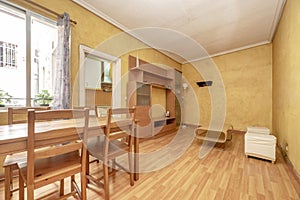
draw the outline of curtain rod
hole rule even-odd
[[[42,9],[50,13],[59,17],[62,17],[62,15],[52,10],[50,10],[50,9],[39,4],[30,0],[24,0],[28,3],[33,4],[33,5]],[[70,19],[69,21],[72,23],[76,24],[78,23],[74,20]]]

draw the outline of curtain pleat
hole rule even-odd
[[[69,14],[65,13],[64,12],[63,17],[58,16],[58,43],[56,53],[56,68],[54,78],[55,81],[54,94],[53,109],[66,109],[70,108],[70,19]]]

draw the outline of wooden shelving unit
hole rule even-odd
[[[156,134],[172,130],[176,128],[176,121],[175,117],[167,117],[163,118],[156,118],[152,119],[153,121],[153,128],[152,135],[156,135]]]
[[[150,137],[157,134],[176,129],[175,99],[175,69],[168,69],[164,68],[151,64],[139,59],[139,66],[136,65],[136,58],[132,56],[129,56],[129,80],[127,88],[128,102],[129,106],[137,106],[137,118],[139,119],[142,132],[142,137]],[[169,117],[165,117],[165,112],[161,113],[154,109],[152,107],[158,104],[170,113]]]
[[[136,85],[137,89],[136,95],[137,100],[136,105],[143,106],[150,106],[151,104],[151,98],[150,93],[151,85],[147,84],[139,83],[137,81],[137,87]]]

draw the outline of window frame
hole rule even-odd
[[[53,25],[57,26],[57,22],[54,20],[37,13],[33,12],[30,10],[20,6],[14,4],[9,2],[0,2],[0,6],[5,7],[6,7],[11,10],[13,10],[17,13],[21,13],[24,14],[25,18],[26,30],[25,29],[26,37],[26,66],[26,97],[25,95],[26,101],[26,105],[24,105],[28,107],[32,106],[31,87],[32,86],[31,79],[31,73],[32,55],[31,50],[32,52],[31,45],[32,40],[31,36],[31,32],[32,28],[31,23],[34,18],[40,21]],[[17,64],[17,62],[15,59],[15,63]]]

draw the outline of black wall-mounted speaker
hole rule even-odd
[[[202,82],[197,82],[197,85],[200,87],[211,86],[213,82],[214,81],[200,81]]]

